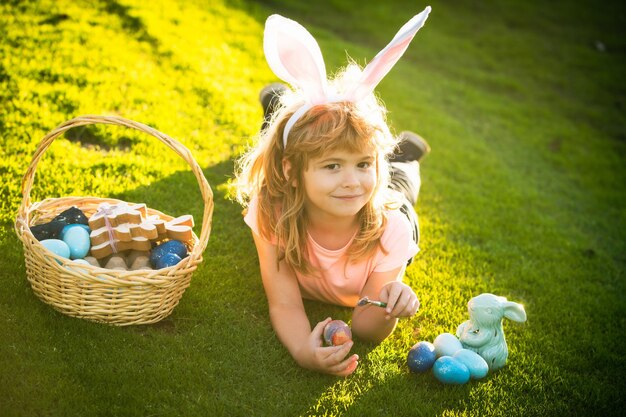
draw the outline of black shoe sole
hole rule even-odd
[[[421,136],[409,131],[404,131],[399,135],[400,139],[397,149],[390,160],[397,162],[419,161],[430,152],[430,147],[426,141]]]

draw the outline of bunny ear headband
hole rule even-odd
[[[264,34],[264,50],[268,64],[276,76],[302,91],[305,98],[305,104],[296,111],[287,122],[283,134],[283,147],[286,147],[289,132],[298,119],[314,106],[325,103],[348,101],[356,102],[369,95],[402,56],[417,32],[424,24],[431,10],[430,5],[419,14],[410,19],[397,33],[388,45],[376,55],[372,61],[365,67],[360,77],[349,90],[340,96],[327,94],[327,79],[325,65],[319,45],[310,33],[299,23],[276,14],[269,16],[266,22]]]

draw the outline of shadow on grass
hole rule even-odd
[[[256,251],[249,232],[242,219],[240,206],[226,198],[223,186],[233,171],[233,162],[225,161],[203,171],[213,190],[215,206],[211,234],[204,258],[179,304],[170,316],[153,325],[114,327],[71,318],[56,312],[36,299],[25,277],[23,254],[13,230],[6,230],[8,238],[0,240],[0,250],[7,254],[6,262],[11,264],[11,276],[5,284],[3,300],[11,300],[11,311],[2,327],[9,335],[8,345],[17,346],[21,356],[8,365],[7,374],[23,375],[23,383],[9,390],[16,404],[28,403],[27,397],[36,397],[34,391],[24,386],[40,386],[40,379],[46,387],[55,386],[27,411],[34,413],[47,409],[71,414],[80,409],[82,415],[169,413],[175,410],[177,415],[206,415],[207,410],[219,415],[299,415],[318,402],[320,395],[337,382],[336,378],[316,374],[299,368],[277,339],[270,324],[266,299],[261,282]],[[110,197],[132,202],[144,202],[150,207],[171,215],[193,214],[198,235],[203,205],[196,179],[190,171],[180,171],[162,180]],[[327,314],[346,319],[350,315],[341,309],[310,303],[312,320]]]

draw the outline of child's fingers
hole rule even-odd
[[[395,308],[397,302],[402,292],[402,288],[397,285],[393,285],[386,287],[389,295],[388,294],[386,312],[389,316]]]
[[[406,315],[406,311],[412,306],[412,297],[413,295],[409,292],[404,292],[400,294],[394,307],[389,316],[396,317],[400,317]]]
[[[410,317],[416,314],[419,308],[419,301],[415,295],[411,294],[408,302],[405,306],[403,310],[402,310],[396,314],[392,313],[392,317]],[[401,302],[399,300],[399,305]]]
[[[410,316],[412,316],[417,313],[418,309],[419,311],[420,304],[419,300],[416,295],[414,299],[410,309]]]
[[[324,363],[328,365],[334,365],[339,363],[347,356],[351,349],[353,345],[353,341],[348,341],[342,345],[323,348],[325,352]]]
[[[359,359],[358,355],[354,354],[342,362],[336,365],[329,368],[328,371],[330,373],[337,376],[347,376],[354,372],[358,365],[358,359]]]
[[[320,340],[323,334],[324,328],[332,319],[329,317],[324,320],[318,323],[317,324],[313,329],[311,333],[311,337],[312,337],[316,340]]]

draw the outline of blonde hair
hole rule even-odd
[[[309,275],[315,271],[306,257],[307,239],[307,223],[304,187],[292,186],[293,182],[303,185],[303,176],[310,160],[337,150],[370,153],[375,156],[376,181],[372,197],[358,213],[359,229],[356,236],[348,250],[348,261],[355,261],[368,256],[379,246],[384,250],[380,242],[386,223],[385,209],[395,202],[386,199],[389,193],[385,193],[389,178],[389,171],[386,156],[397,145],[386,122],[386,110],[373,94],[358,102],[340,102],[317,105],[304,114],[291,129],[285,149],[283,149],[282,135],[288,119],[303,103],[300,93],[289,90],[281,96],[279,108],[275,111],[267,129],[260,132],[257,145],[241,157],[237,165],[235,182],[237,199],[245,207],[252,196],[258,196],[258,225],[261,236],[269,241],[274,235],[278,241],[279,255],[277,262],[283,260],[296,271]],[[356,77],[354,73],[361,70],[355,65],[349,65],[329,86],[339,94]],[[291,167],[289,180],[284,176],[282,159],[289,161]]]

